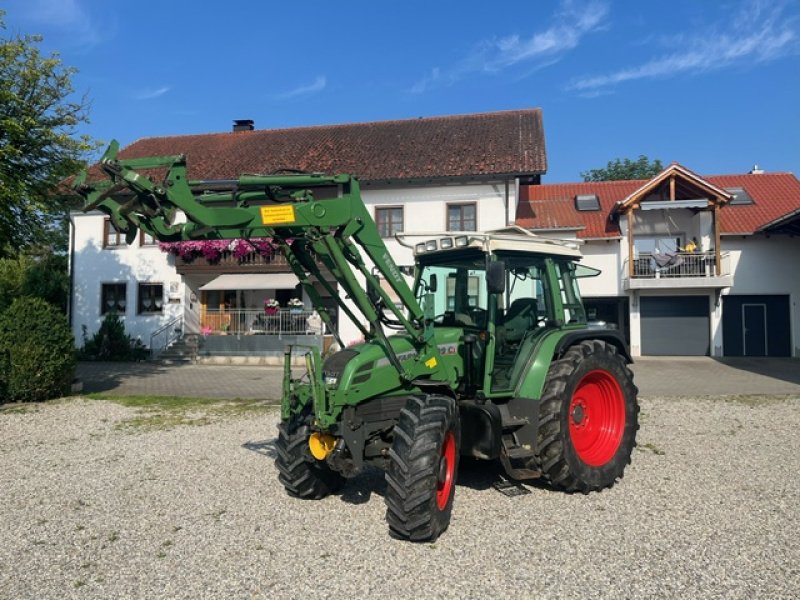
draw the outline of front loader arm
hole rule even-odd
[[[382,240],[377,227],[362,200],[358,180],[348,175],[297,174],[243,175],[233,182],[193,181],[187,178],[186,158],[182,155],[131,159],[117,158],[118,144],[113,141],[98,165],[109,180],[89,181],[83,172],[73,186],[85,199],[85,210],[97,209],[109,215],[117,228],[131,239],[139,228],[161,241],[270,237],[277,244],[327,324],[330,318],[321,303],[308,274],[325,287],[344,312],[358,325],[365,337],[380,344],[390,361],[407,382],[422,375],[444,380],[437,348],[432,342],[432,326]],[[407,372],[400,363],[382,330],[380,311],[354,273],[359,272],[374,296],[379,297],[417,346],[421,360]],[[332,274],[369,325],[368,329],[361,326],[355,314],[324,279],[315,263],[315,259],[320,261]],[[364,261],[362,250],[401,300],[404,310],[398,309]],[[154,183],[152,172],[157,169],[166,172],[161,183]],[[179,212],[185,214],[186,222],[175,221]],[[228,189],[218,191],[223,183]]]

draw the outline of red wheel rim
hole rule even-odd
[[[448,503],[454,481],[456,450],[455,438],[452,432],[447,432],[442,447],[439,468],[437,478],[436,501],[439,510],[444,510]]]
[[[573,395],[569,409],[569,431],[573,446],[579,458],[588,465],[598,467],[607,463],[615,454],[621,443],[625,427],[625,401],[620,385],[608,371],[596,370],[588,373],[580,381]]]

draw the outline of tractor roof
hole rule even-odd
[[[505,228],[484,232],[437,232],[414,234],[400,233],[395,236],[401,244],[414,250],[415,256],[442,254],[467,248],[474,248],[486,252],[509,251],[564,256],[580,260],[582,256],[579,246],[583,241],[557,239],[536,235],[518,226],[510,226]],[[414,238],[413,242],[408,238]]]

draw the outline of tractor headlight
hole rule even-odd
[[[424,252],[425,250],[425,243],[419,243],[415,245],[415,253],[419,254]]]
[[[439,240],[440,246],[440,248],[444,250],[445,249],[449,249],[453,247],[453,239],[451,238],[443,238]]]
[[[324,374],[324,384],[334,386],[338,384],[338,375],[334,374]]]
[[[465,247],[467,246],[469,241],[467,236],[460,236],[455,238],[455,246],[458,247]]]
[[[425,242],[425,250],[428,251],[433,251],[437,250],[437,241],[435,240],[429,240]]]

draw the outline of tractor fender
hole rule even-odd
[[[629,363],[633,362],[622,336],[618,330],[607,330],[583,328],[571,330],[554,330],[542,336],[534,347],[529,355],[520,380],[515,390],[515,396],[534,399],[541,398],[551,362],[563,355],[570,347],[587,339],[597,339],[602,340],[615,346],[620,354]]]
[[[630,354],[620,331],[615,329],[598,329],[589,328],[566,332],[557,344],[555,351],[559,358],[570,347],[577,344],[586,339],[596,339],[604,341],[616,347],[619,354],[625,358],[627,364],[632,364],[633,360]]]

